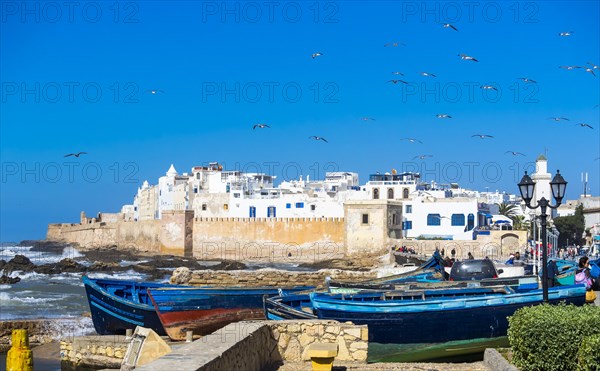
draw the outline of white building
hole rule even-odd
[[[530,176],[535,183],[534,194],[532,200],[532,206],[537,206],[537,200],[539,200],[543,197],[547,200],[552,202],[553,201],[550,184],[551,178],[551,174],[547,170],[547,159],[544,155],[540,155],[536,160],[536,168],[535,173]],[[536,215],[541,213],[541,207],[535,210]]]

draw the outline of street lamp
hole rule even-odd
[[[541,208],[541,212],[540,216],[541,226],[542,254],[542,262],[543,272],[542,277],[543,299],[544,304],[548,302],[548,284],[547,261],[547,216],[546,211],[548,207],[555,209],[560,206],[565,193],[567,183],[558,171],[550,183],[553,197],[556,201],[556,205],[550,205],[550,201],[543,197],[537,201],[537,206],[531,206],[531,202],[534,194],[535,184],[526,171],[524,176],[518,184],[521,195],[527,207],[533,209]]]

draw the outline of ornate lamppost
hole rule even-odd
[[[548,302],[548,287],[547,256],[547,219],[548,215],[546,213],[548,207],[555,209],[560,206],[565,193],[567,183],[558,171],[550,183],[553,197],[556,201],[556,205],[551,205],[549,200],[547,200],[543,197],[537,201],[537,205],[532,207],[531,202],[534,194],[535,184],[526,171],[525,174],[518,185],[522,197],[527,207],[533,209],[541,208],[540,220],[541,224],[542,256],[542,277],[543,299],[544,304]]]

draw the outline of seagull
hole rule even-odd
[[[557,122],[561,120],[571,121],[567,118],[563,117],[550,117],[547,119],[549,119],[553,120]]]
[[[321,137],[317,136],[310,136],[309,139],[313,139],[319,141],[317,140],[321,140],[327,143],[329,142],[325,139]]]
[[[257,127],[261,129],[266,128],[270,128],[270,126],[266,124],[262,124],[258,123],[260,124],[256,124],[253,126],[253,130],[257,128]]]
[[[458,56],[462,57],[461,58],[461,60],[470,60],[476,62],[478,62],[478,60],[473,57],[469,56],[465,54],[459,54]]]
[[[399,75],[404,76],[404,74],[400,72],[396,71],[392,72],[393,75]]]
[[[428,157],[434,157],[431,155],[421,155],[413,157],[413,161],[415,159],[420,159],[422,160]]]
[[[77,153],[71,153],[64,156],[65,157],[74,156],[78,158],[83,154],[87,154],[87,152],[79,152]]]
[[[458,31],[458,29],[456,27],[449,23],[446,23],[442,25],[444,29],[445,28],[450,28],[456,31]]]
[[[585,68],[585,72],[589,72],[590,73],[594,76],[596,76],[593,70],[593,68],[583,67]]]
[[[497,91],[498,91],[498,89],[492,85],[483,85],[479,87],[482,89],[487,90],[491,89]]]
[[[317,53],[314,53],[310,56],[312,56],[312,59],[316,59],[315,58],[323,55],[323,53],[319,52],[315,52]]]
[[[451,118],[453,117],[447,114],[437,114],[436,117],[439,118]]]
[[[396,83],[400,82],[404,84],[409,84],[406,81],[397,79],[393,79],[386,82],[392,82],[394,84],[398,84]]]
[[[364,121],[375,121],[375,119],[371,117],[362,117],[361,120]]]
[[[493,136],[485,134],[474,134],[476,135],[472,135],[472,137],[479,137],[481,139],[490,138],[494,138]]]
[[[422,141],[419,140],[415,138],[403,138],[400,140],[406,140],[410,142],[410,143],[414,143],[417,142],[422,144]]]
[[[562,37],[571,36],[575,33],[573,31],[569,31],[567,32],[560,32],[558,35]]]
[[[587,127],[591,129],[593,129],[593,127],[586,123],[578,123],[580,124],[575,124],[580,126],[583,127]]]
[[[578,68],[582,68],[579,66],[559,66],[559,68],[562,68],[568,70],[572,70]]]
[[[155,95],[160,93],[162,94],[166,93],[162,90],[158,89],[150,89],[146,91],[149,92],[151,94]]]
[[[520,77],[519,79],[526,83],[535,83],[533,84],[537,83],[537,81],[524,77]]]
[[[401,46],[405,46],[407,45],[401,42],[394,41],[394,42],[387,43],[383,46],[386,47],[390,47],[388,46],[395,47],[396,47],[400,45]]]
[[[587,62],[587,64],[591,66],[592,69],[598,69],[598,66],[591,63],[592,62]]]
[[[518,155],[525,156],[523,153],[515,151],[506,151],[505,154],[512,154],[514,156]]]
[[[426,76],[437,77],[437,76],[431,73],[425,72],[421,72],[419,73],[423,76]]]

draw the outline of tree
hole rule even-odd
[[[518,230],[528,230],[529,228],[529,221],[525,221],[525,216],[523,215],[515,215],[511,218],[513,222],[513,229]]]
[[[512,219],[516,214],[516,209],[517,211],[518,206],[514,204],[509,204],[502,202],[504,203],[498,204],[497,204],[499,208],[499,214],[508,217]]]
[[[554,223],[560,234],[558,240],[559,246],[565,246],[568,244],[583,245],[582,235],[585,229],[585,219],[583,213],[583,205],[579,205],[575,210],[575,214],[567,216],[554,218]]]

